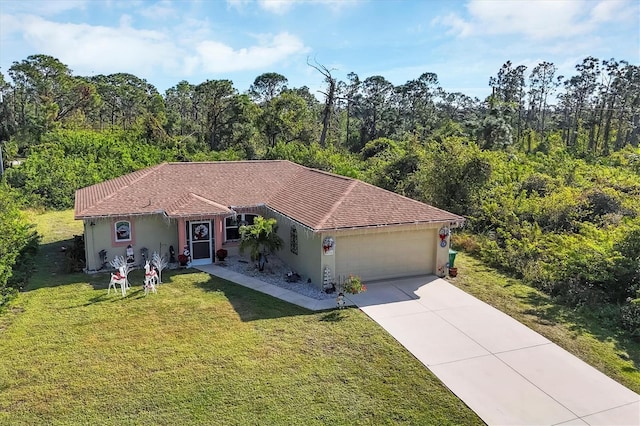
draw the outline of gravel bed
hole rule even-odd
[[[217,262],[216,265],[227,268],[235,272],[250,276],[270,284],[278,286],[298,293],[311,298],[320,300],[327,299],[333,299],[337,296],[334,294],[328,294],[321,290],[316,285],[306,282],[305,278],[297,282],[286,282],[286,274],[293,269],[289,267],[276,256],[272,255],[268,257],[268,262],[265,266],[264,271],[259,271],[254,262],[249,261],[245,258],[238,256],[230,256],[226,258],[224,262]]]

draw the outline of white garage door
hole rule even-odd
[[[337,276],[359,275],[365,280],[373,280],[435,273],[435,235],[437,230],[428,230],[367,234],[337,237],[335,250],[336,272]]]

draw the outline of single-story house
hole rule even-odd
[[[193,265],[216,263],[215,252],[221,248],[227,249],[230,255],[236,254],[239,246],[239,226],[252,223],[257,214],[276,219],[284,247],[276,254],[303,278],[321,286],[324,282],[351,274],[360,276],[367,281],[425,274],[444,275],[448,259],[450,229],[464,223],[462,217],[357,180],[305,167],[288,161],[252,161],[165,163],[78,190],[75,199],[75,218],[84,222],[86,265],[88,272],[102,268],[99,252],[105,250],[109,259],[124,254],[130,244],[137,257],[143,247],[150,253],[156,251],[169,258],[171,246],[178,256],[185,246],[190,250]]]

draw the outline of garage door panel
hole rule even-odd
[[[359,275],[366,280],[381,279],[395,277],[433,273],[434,267],[435,230],[415,232],[408,231],[404,232],[367,234],[339,237],[336,242],[336,273],[340,276],[345,276],[350,274]]]

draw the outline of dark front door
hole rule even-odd
[[[203,265],[212,263],[212,249],[213,241],[211,221],[193,221],[189,223],[190,239],[190,246],[192,261],[193,265]]]

